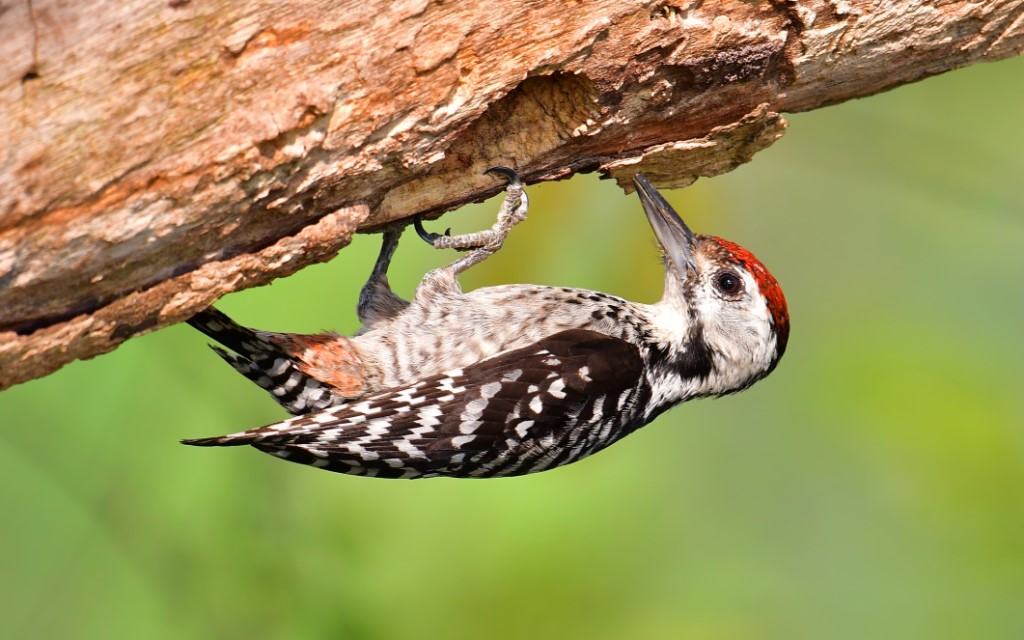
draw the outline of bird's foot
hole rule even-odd
[[[448,228],[443,235],[425,231],[420,216],[415,216],[413,223],[416,231],[420,238],[437,249],[454,249],[462,251],[473,250],[485,250],[491,255],[500,248],[512,227],[525,220],[528,208],[528,200],[519,177],[512,169],[499,166],[488,169],[486,173],[500,175],[508,181],[505,198],[498,213],[497,220],[490,230],[452,236]]]

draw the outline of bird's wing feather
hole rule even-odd
[[[556,447],[574,460],[572,443],[588,435],[572,428],[602,416],[609,421],[635,400],[642,381],[642,362],[637,348],[626,341],[592,331],[576,329],[558,333],[525,347],[500,353],[486,360],[366,397],[362,400],[241,433],[183,442],[203,446],[249,445],[290,460],[341,472],[388,477],[416,477],[424,475],[507,475],[528,472]],[[568,461],[551,460],[551,467]]]

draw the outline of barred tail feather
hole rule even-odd
[[[227,446],[235,446],[250,445],[259,440],[261,436],[251,431],[228,434],[222,436],[187,439],[180,440],[181,444],[192,446],[204,447]]]
[[[355,356],[345,352],[339,357],[329,348],[320,348],[321,343],[339,343],[343,339],[334,335],[308,336],[257,331],[239,325],[218,310],[210,308],[191,318],[189,324],[234,352],[212,345],[214,352],[241,374],[265,390],[291,414],[298,415],[327,408],[343,402],[352,395],[358,395],[361,383],[361,373]],[[306,362],[307,357],[313,357],[313,362]]]

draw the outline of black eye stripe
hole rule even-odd
[[[717,290],[726,295],[734,296],[740,293],[743,288],[743,282],[739,275],[730,270],[723,270],[714,276],[714,285]]]

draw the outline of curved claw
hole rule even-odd
[[[510,187],[521,187],[522,183],[520,178],[516,172],[510,168],[502,166],[490,167],[485,172],[485,174],[498,174],[505,178],[508,182]]]
[[[414,228],[420,238],[432,246],[436,240],[443,235],[426,231],[422,225],[422,219],[420,215],[416,215],[413,219]],[[451,229],[449,228],[444,231],[444,236],[450,236]]]

